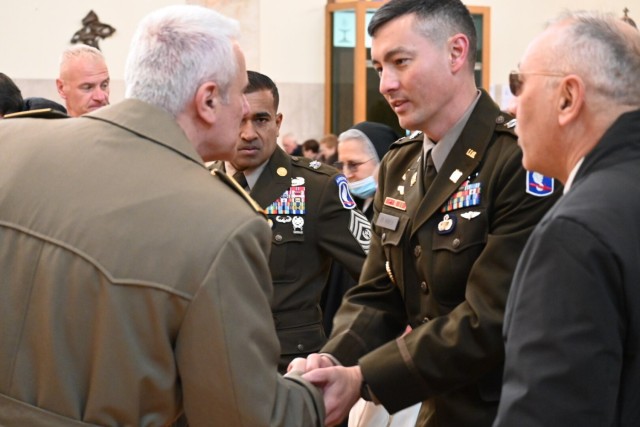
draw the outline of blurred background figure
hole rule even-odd
[[[389,126],[378,123],[365,121],[357,124],[339,135],[337,151],[338,161],[335,165],[344,174],[348,181],[349,189],[356,202],[363,213],[371,220],[373,213],[371,206],[377,185],[377,174],[380,161],[389,148],[391,144],[399,138],[396,132]]]
[[[327,134],[320,139],[320,160],[324,163],[333,166],[337,159],[337,146],[338,140],[336,135],[332,134]]]
[[[45,98],[37,97],[31,97],[24,99],[24,110],[33,110],[50,109],[66,114],[67,112],[66,108],[62,105],[54,101]]]
[[[0,73],[0,117],[3,117],[7,114],[23,111],[24,101],[21,92],[13,80],[3,73]]]
[[[0,117],[11,115],[15,115],[15,113],[20,113],[19,116],[26,117],[25,111],[38,110],[49,110],[47,111],[39,111],[40,114],[29,115],[35,117],[65,117],[66,113],[66,109],[61,105],[55,102],[45,98],[35,97],[23,98],[21,91],[14,81],[4,73],[0,73]],[[53,112],[53,115],[46,114]]]
[[[314,160],[318,160],[320,156],[319,151],[319,144],[317,140],[313,139],[307,139],[302,145],[302,155],[307,158]]]
[[[371,222],[373,214],[372,202],[377,186],[377,172],[380,161],[391,145],[398,137],[395,131],[387,125],[366,121],[357,124],[338,136],[337,154],[339,161],[334,164],[347,179],[349,189],[357,206],[367,218]],[[356,282],[339,263],[334,262],[322,300],[322,306],[324,314],[324,325],[327,336],[331,333],[334,315],[338,309],[344,295],[348,289],[355,286]]]
[[[110,80],[108,69],[103,55],[98,49],[85,45],[75,45],[62,52],[59,77],[56,81],[56,85],[59,95],[65,102],[69,116],[76,117],[88,113],[109,104]]]
[[[282,137],[281,141],[281,145],[285,152],[290,155],[301,155],[302,153],[301,147],[300,147],[294,134],[292,133],[287,133]]]

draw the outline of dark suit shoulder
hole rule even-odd
[[[332,166],[323,163],[317,160],[312,160],[304,157],[298,156],[291,156],[291,163],[292,167],[299,169],[317,174],[329,176],[333,176],[339,173],[337,169]]]
[[[264,210],[258,204],[235,180],[229,177],[226,173],[221,170],[217,169],[211,169],[210,171],[211,175],[215,176],[222,182],[243,198],[256,212],[266,217]]]

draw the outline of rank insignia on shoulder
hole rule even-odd
[[[545,176],[537,172],[531,171],[527,171],[526,190],[527,193],[538,197],[545,197],[553,194],[554,190],[554,178]]]
[[[314,169],[318,169],[321,165],[321,162],[317,160],[314,160],[309,163],[309,166]]]
[[[341,175],[337,175],[335,179],[338,186],[339,198],[342,204],[345,209],[353,209],[357,206],[351,195],[348,188],[348,182],[345,176],[340,174]]]

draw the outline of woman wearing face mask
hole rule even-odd
[[[377,173],[380,161],[390,146],[399,137],[390,126],[373,122],[360,122],[338,136],[338,161],[335,166],[341,170],[347,179],[350,191],[361,211],[371,220],[373,214],[372,203],[377,186]]]

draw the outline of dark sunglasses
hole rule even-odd
[[[519,96],[522,90],[523,82],[521,78],[522,75],[534,75],[554,77],[564,77],[564,74],[547,72],[523,72],[511,71],[509,75],[509,86],[511,93],[515,96]]]

